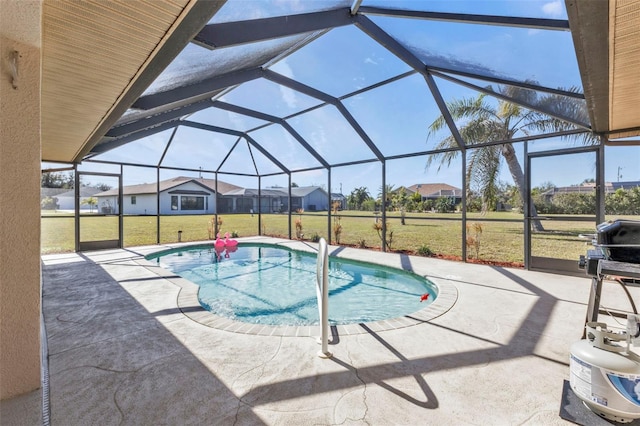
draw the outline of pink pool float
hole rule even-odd
[[[221,248],[225,247],[225,240],[222,240],[220,237],[220,232],[219,234],[218,232],[217,237],[214,243],[214,247],[217,248]]]
[[[226,231],[224,242],[226,247],[234,247],[238,245],[238,241],[234,239],[230,239],[229,236],[231,235],[227,232]]]

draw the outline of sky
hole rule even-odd
[[[402,42],[425,63],[493,76],[533,80],[544,86],[568,88],[581,85],[570,33],[499,26],[476,25],[370,16],[371,21]],[[409,66],[367,36],[354,25],[336,28],[297,51],[271,65],[272,71],[318,89],[334,97],[339,97],[411,70]],[[429,126],[441,114],[423,77],[413,74],[389,84],[342,99],[342,104],[384,156],[395,156],[432,149],[450,133],[446,130],[430,132]],[[261,174],[278,173],[280,168],[244,139],[181,126],[167,151],[162,164],[166,166],[253,174],[257,166]],[[328,104],[286,121],[320,155],[332,164],[374,159],[376,154],[336,108]],[[215,72],[246,66],[250,59],[299,41],[300,37],[262,42],[256,46],[210,50],[191,44],[147,91],[151,94],[159,85],[174,84],[198,73]],[[436,1],[432,2],[365,0],[363,6],[428,9],[440,11],[567,19],[563,1]],[[224,94],[219,100],[280,117],[285,117],[318,105],[322,101],[263,79],[246,83]],[[462,173],[459,158],[441,168],[436,161],[427,169],[427,157],[421,156],[385,162],[386,184],[397,187],[423,183],[446,183],[462,187]],[[532,186],[550,182],[558,186],[574,185],[595,177],[595,153],[536,159],[532,160]],[[271,125],[248,133],[268,153],[291,170],[317,167],[321,164],[283,126]],[[231,21],[240,16],[246,19],[248,9],[255,18],[272,16],[288,12],[301,13],[317,7],[351,4],[342,0],[311,2],[299,0],[276,0],[272,2],[244,0],[227,2],[213,21]],[[355,188],[366,186],[374,197],[382,187],[382,166],[378,161],[347,167],[332,167],[330,191],[348,194]],[[171,132],[165,131],[96,157],[104,160],[158,164]],[[608,148],[605,153],[605,181],[640,180],[640,147]],[[187,120],[243,131],[267,124],[263,121],[214,108],[192,114]],[[434,81],[445,100],[477,97],[475,91],[437,77]],[[300,186],[315,185],[328,187],[328,173],[324,169],[292,174],[292,181]],[[156,181],[155,169],[124,167],[124,185]],[[529,152],[576,146],[564,140],[529,142]],[[220,174],[221,180],[247,187],[257,187],[257,179]],[[287,175],[262,178],[262,186],[288,186]],[[80,169],[119,173],[119,167],[94,165],[85,162]],[[161,173],[161,179],[190,173],[166,170]],[[512,183],[507,167],[502,165],[500,180]],[[523,165],[524,147],[523,143],[515,145],[519,160]],[[482,86],[488,83],[466,79]]]

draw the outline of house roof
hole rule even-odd
[[[631,189],[636,187],[640,187],[640,181],[628,181],[626,182],[612,182],[611,184],[614,190],[621,189],[626,189],[624,190]]]
[[[590,193],[595,191],[596,189],[595,183],[587,183],[587,184],[571,186],[557,187],[552,188],[542,194],[549,196],[558,193]],[[625,190],[637,187],[640,187],[640,181],[630,181],[626,182],[605,182],[605,193],[610,193],[615,191],[618,189],[625,189]]]
[[[160,192],[163,192],[189,182],[194,182],[207,189],[215,192],[216,184],[216,179],[194,178],[181,176],[175,178],[164,180],[159,182]],[[155,194],[157,191],[157,186],[155,183],[149,184],[143,184],[123,186],[123,195]],[[238,186],[218,180],[218,192],[222,194],[233,190],[240,189]],[[94,195],[101,196],[111,196],[119,194],[116,188],[111,190],[99,193]]]
[[[45,187],[41,188],[41,198],[48,197],[52,197],[57,196],[66,192],[70,190],[67,188],[43,188]]]
[[[418,192],[424,197],[430,198],[434,197],[445,196],[461,196],[462,192],[461,189],[448,184],[442,183],[422,183],[420,184],[415,184],[407,188],[408,191],[414,192]]]
[[[102,192],[100,189],[94,187],[82,186],[80,189],[80,197],[89,197],[94,196],[99,193]],[[67,189],[66,192],[59,194],[58,197],[75,197],[75,190],[73,189]]]
[[[304,187],[293,187],[291,190],[292,196],[303,197],[317,190],[319,190],[327,194],[325,190],[318,186],[308,186]]]

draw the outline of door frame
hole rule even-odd
[[[117,174],[113,173],[97,172],[79,171],[76,166],[75,175],[75,252],[94,250],[110,249],[123,247],[123,188],[122,173]],[[118,179],[118,203],[117,214],[96,214],[99,216],[118,216],[118,238],[114,240],[106,240],[80,241],[80,180],[81,176],[100,176]]]
[[[604,143],[596,145],[545,151],[528,152],[525,145],[525,181],[526,195],[523,199],[524,206],[525,269],[559,273],[570,275],[584,276],[586,272],[578,267],[578,259],[572,260],[541,257],[532,255],[532,237],[531,226],[533,218],[531,212],[533,201],[531,195],[531,163],[533,159],[545,157],[587,153],[593,152],[595,156],[596,210],[594,214],[594,232],[597,224],[604,222],[605,214],[604,202],[605,196],[604,191],[605,187],[604,174]],[[551,217],[537,216],[536,219],[553,221],[554,220],[582,222],[590,222],[591,218],[564,215]]]

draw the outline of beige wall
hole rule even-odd
[[[40,305],[41,295],[39,193],[40,189],[40,37],[41,1],[19,0],[0,0],[0,233],[0,399],[4,399],[40,388]],[[10,60],[12,51],[19,51],[17,89],[12,88]]]

